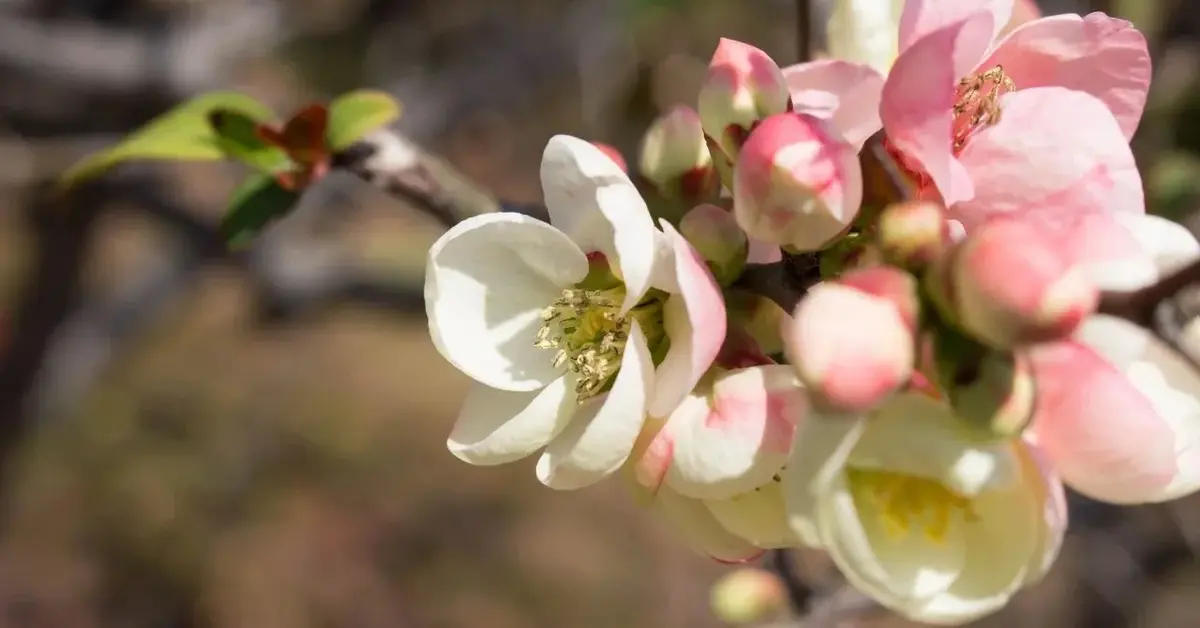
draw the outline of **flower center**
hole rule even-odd
[[[870,505],[879,515],[885,531],[889,538],[896,540],[906,537],[916,524],[928,539],[939,544],[944,543],[947,531],[955,521],[972,521],[977,518],[971,500],[950,490],[942,484],[933,480],[910,475],[872,469],[849,468],[846,472],[852,494],[862,511],[864,506]]]
[[[959,82],[956,92],[956,102],[952,110],[954,117],[952,135],[953,147],[956,153],[964,147],[966,142],[977,130],[998,123],[1001,113],[999,101],[1002,96],[1016,90],[1014,82],[1005,73],[1002,67],[998,65],[984,72],[967,76]]]
[[[578,377],[575,389],[580,402],[606,390],[619,370],[633,320],[637,320],[651,348],[664,338],[661,299],[650,295],[623,317],[618,313],[625,294],[622,286],[604,290],[566,289],[561,296],[541,313],[543,324],[535,336],[535,346],[555,351],[552,363],[557,367],[564,366]]]

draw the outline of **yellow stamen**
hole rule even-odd
[[[965,77],[958,84],[956,95],[956,102],[953,108],[954,121],[953,126],[953,147],[955,151],[961,150],[971,135],[980,128],[996,124],[1000,119],[999,101],[1002,96],[1017,89],[1014,82],[1006,74],[1001,66],[997,65],[987,71]]]
[[[975,520],[977,516],[970,499],[952,491],[939,482],[915,476],[872,469],[861,469],[851,468],[846,471],[851,491],[860,507],[868,505],[878,512],[884,532],[893,540],[904,539],[914,527],[919,528],[928,539],[939,544],[944,544],[949,530],[957,522],[961,523]]]
[[[633,320],[637,319],[649,342],[662,337],[661,301],[652,297],[640,304],[625,316],[619,314],[624,292],[620,287],[607,290],[568,289],[541,314],[543,324],[535,336],[535,346],[555,351],[552,361],[556,367],[565,366],[578,377],[575,389],[579,401],[583,401],[603,391],[619,370]]]

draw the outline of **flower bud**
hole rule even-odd
[[[843,413],[861,413],[873,409],[906,384],[913,370],[914,356],[914,334],[910,321],[915,319],[916,303],[905,303],[904,289],[892,289],[904,282],[898,279],[891,281],[862,277],[863,283],[877,283],[877,287],[889,296],[879,296],[841,282],[825,282],[813,287],[796,308],[792,321],[785,323],[784,332],[787,356],[810,392],[815,407],[819,410]]]
[[[789,247],[795,252],[818,251],[848,230],[855,219],[862,196],[862,181],[859,161],[854,147],[835,134],[822,120],[803,114],[781,114],[765,119],[752,133],[737,161],[733,184],[734,211],[740,225],[751,237]]]
[[[858,269],[848,272],[839,279],[839,283],[855,288],[865,293],[885,299],[895,306],[909,329],[915,332],[918,324],[919,310],[919,295],[917,279],[912,275],[892,266],[874,266],[874,267]]]
[[[1062,255],[1054,239],[1035,226],[1018,220],[1003,220],[985,226],[962,242],[948,270],[953,302],[959,324],[983,342],[997,348],[1008,348],[1030,343],[1049,341],[1069,336],[1098,305],[1098,291],[1081,266],[1072,264]]]
[[[679,223],[679,231],[705,260],[719,285],[725,286],[734,282],[741,274],[745,266],[748,252],[748,239],[731,214],[725,210],[713,204],[701,204],[690,210]]]
[[[716,170],[698,114],[690,108],[681,105],[674,107],[655,121],[643,137],[640,156],[641,174],[656,187],[659,193],[669,198],[679,198],[694,201],[716,195],[718,181]]]
[[[1030,423],[1035,409],[1036,389],[1029,363],[1023,353],[986,348],[952,332],[938,333],[934,341],[941,387],[946,393],[948,401],[957,414],[977,436],[986,440],[1011,438],[1020,434]]]
[[[788,111],[790,107],[790,93],[781,69],[764,51],[739,41],[722,38],[709,65],[708,75],[698,94],[698,111],[706,134],[715,140],[720,149],[732,159],[736,159],[740,148],[755,122],[772,115]]]
[[[888,206],[881,213],[876,224],[876,235],[878,244],[885,258],[891,263],[916,270],[923,268],[940,256],[950,244],[950,226],[944,207],[938,203],[927,201],[909,201]]]
[[[787,606],[787,595],[783,584],[776,575],[763,569],[753,568],[741,568],[726,574],[711,589],[711,604],[714,614],[722,621],[732,624],[748,624],[758,622],[780,613]]]

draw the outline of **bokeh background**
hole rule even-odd
[[[709,586],[726,569],[683,549],[613,481],[578,493],[554,493],[537,484],[529,461],[497,468],[471,468],[450,456],[443,445],[467,381],[437,356],[427,337],[420,292],[424,252],[441,228],[420,212],[348,176],[330,176],[251,250],[231,255],[212,232],[241,171],[222,165],[124,167],[63,203],[46,186],[71,163],[195,94],[222,87],[250,92],[284,112],[358,86],[386,89],[405,103],[398,131],[448,162],[479,190],[512,203],[538,202],[537,164],[546,139],[561,131],[608,142],[632,155],[645,124],[671,103],[691,103],[718,36],[752,41],[786,65],[798,56],[794,0],[0,0],[0,503],[0,626],[26,628],[703,628],[721,626],[708,607]],[[1200,625],[1200,500],[1121,510],[1076,499],[1070,540],[1052,576],[984,626],[1189,628]],[[1150,108],[1134,143],[1153,211],[1187,222],[1200,205],[1200,15],[1193,0],[1042,1],[1045,13],[1105,11],[1135,20],[1149,36],[1157,70]],[[805,555],[798,569],[817,589],[834,582],[822,557]],[[906,625],[890,618],[855,619],[843,625]]]

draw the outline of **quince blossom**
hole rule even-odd
[[[1013,0],[909,0],[904,7],[899,26],[899,55],[882,90],[881,118],[890,148],[931,197],[940,197],[967,228],[995,214],[1018,211],[1027,205],[1077,195],[1092,204],[1116,211],[1142,211],[1141,185],[1128,143],[1143,110],[1150,77],[1149,57],[1144,38],[1130,23],[1101,14],[1056,16],[1028,21],[997,41],[993,41],[1012,15]]]
[[[656,230],[645,204],[619,164],[589,142],[562,135],[552,138],[544,153],[541,174],[551,225],[519,214],[500,213],[475,216],[453,227],[430,248],[425,291],[431,337],[442,356],[475,381],[447,443],[453,454],[471,464],[490,465],[512,462],[545,448],[536,466],[539,480],[554,489],[574,489],[592,484],[620,468],[630,454],[647,414],[666,415],[689,393],[716,355],[725,333],[725,309],[718,289],[699,255],[667,224],[664,232]]]
[[[1031,433],[1068,484],[1080,492],[1099,500],[1117,503],[1161,502],[1178,498],[1200,489],[1200,373],[1149,332],[1123,319],[1100,314],[1091,316],[1070,339],[1031,348],[1030,355],[1039,393]],[[1082,261],[1096,284],[1107,290],[1130,290],[1143,287],[1200,255],[1200,245],[1186,228],[1165,219],[1147,215],[1111,214],[1078,210],[1071,222],[1045,220],[1039,224],[1073,245],[1065,251]]]
[[[1062,486],[1033,445],[1019,439],[985,442],[967,436],[946,403],[915,393],[907,393],[894,398],[870,416],[809,416],[797,431],[793,454],[782,481],[790,524],[798,537],[813,540],[827,551],[850,583],[887,607],[915,621],[945,625],[962,624],[1000,609],[1019,590],[1036,582],[1046,573],[1059,551],[1068,517]]]

